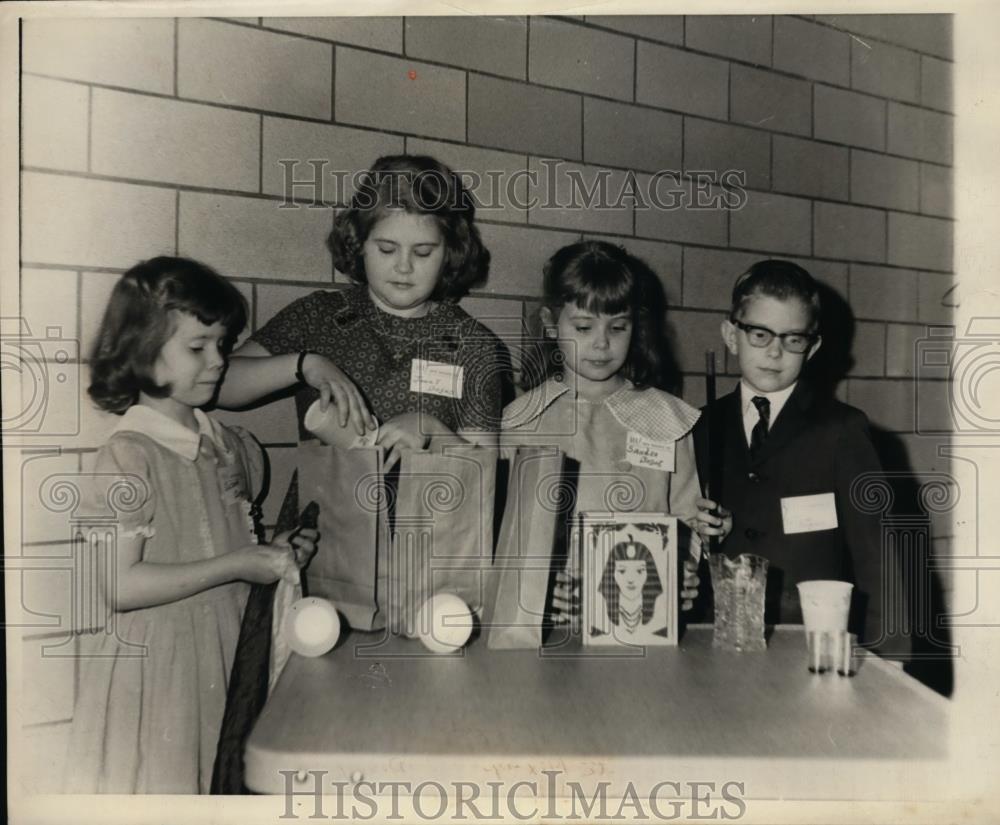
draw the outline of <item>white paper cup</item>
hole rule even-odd
[[[815,632],[837,633],[846,631],[853,584],[834,580],[817,580],[797,583],[806,633]]]
[[[326,599],[315,597],[305,597],[292,604],[285,619],[285,638],[291,649],[303,656],[310,657],[322,656],[334,647],[340,635],[341,625],[338,613],[334,605]]]
[[[359,436],[350,420],[345,427],[341,427],[339,420],[339,411],[335,404],[331,402],[323,412],[320,408],[320,399],[316,399],[308,408],[303,422],[306,429],[325,444],[343,448],[370,447],[374,446],[378,435],[378,427],[373,431],[368,431],[364,436]]]

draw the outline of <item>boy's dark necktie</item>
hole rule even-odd
[[[759,454],[760,449],[767,437],[769,425],[770,411],[770,401],[765,397],[759,396],[755,396],[751,399],[759,414],[759,419],[751,431],[750,450],[751,457],[754,458]]]

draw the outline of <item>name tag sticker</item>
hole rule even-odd
[[[237,464],[220,464],[217,469],[221,492],[224,503],[231,504],[241,500],[248,499],[248,494],[244,487],[242,474]]]
[[[784,534],[791,534],[836,529],[838,525],[834,492],[820,494],[781,498],[781,508]]]
[[[459,399],[462,399],[464,367],[460,366],[421,359],[413,359],[411,365],[411,376],[410,391],[426,394],[430,394]]]
[[[626,450],[626,458],[634,467],[643,467],[664,472],[675,472],[675,443],[654,441],[648,439],[634,431],[629,431],[627,435]]]

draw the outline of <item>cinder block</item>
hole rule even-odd
[[[328,283],[332,281],[332,265],[324,242],[332,227],[332,210],[301,207],[282,209],[278,201],[254,198],[182,192],[180,200],[179,235],[180,253],[203,261],[229,277],[307,280]]]
[[[953,64],[948,62],[925,56],[921,56],[921,86],[920,101],[923,105],[948,111],[954,111],[954,97]]]
[[[638,41],[637,46],[637,79],[636,100],[641,103],[719,119],[728,119],[729,71],[727,62],[677,49]]]
[[[8,601],[6,622],[8,627],[20,627],[27,637],[72,630],[73,613],[72,608],[73,570],[74,566],[73,545],[68,542],[57,544],[31,547],[33,561],[31,568],[16,573],[8,572],[7,576],[15,582],[17,597]],[[38,719],[33,721],[55,721]]]
[[[389,52],[401,53],[403,41],[403,22],[401,17],[372,17],[263,17],[263,27],[304,34],[313,37]]]
[[[883,262],[885,258],[886,222],[885,214],[879,210],[835,204],[814,203],[814,255],[845,260]]]
[[[79,341],[77,324],[78,290],[76,272],[63,270],[22,269],[20,276],[20,304],[19,315],[28,324],[31,339],[43,339],[48,337],[47,330],[56,328],[56,337],[75,342]]]
[[[856,316],[861,318],[896,321],[914,321],[917,317],[917,294],[916,273],[910,270],[852,264],[851,269],[849,295],[851,306]]]
[[[20,486],[20,512],[12,508],[10,517],[20,523],[22,543],[39,543],[66,542],[72,538],[72,508],[67,509],[68,500],[63,496],[85,496],[85,479],[80,472],[78,456],[71,454],[45,454],[25,455],[19,459],[12,459],[13,469]],[[62,399],[52,399],[49,403]]]
[[[771,35],[772,19],[770,15],[746,15],[706,15],[702,16],[688,15],[685,22],[685,47],[712,53],[759,65],[771,65]]]
[[[718,312],[702,312],[681,310],[669,312],[667,316],[666,330],[671,352],[676,363],[683,373],[705,373],[705,351],[714,351],[716,356],[717,369],[721,370],[725,348],[721,337],[720,326],[725,316]]]
[[[707,392],[703,363],[701,367],[702,372],[683,374],[681,378],[680,394],[683,400],[699,409],[707,403]],[[719,372],[716,379],[716,399],[733,392],[739,382],[739,377],[731,375],[727,376]],[[719,355],[718,348],[715,348],[716,354]]]
[[[809,135],[812,129],[812,96],[810,83],[775,74],[769,71],[750,68],[733,64],[731,71],[731,120],[777,131]]]
[[[174,93],[174,20],[164,18],[45,18],[26,18],[23,23],[22,66],[23,71],[166,94]]]
[[[885,134],[886,122],[886,102],[869,96],[816,84],[814,95],[814,137],[820,139],[882,151],[886,148]]]
[[[920,56],[915,52],[875,41],[865,42],[854,38],[851,42],[851,85],[854,89],[885,97],[917,103],[920,83]]]
[[[63,657],[44,655],[42,648],[55,644],[57,639],[26,639],[22,644],[20,699],[18,709],[23,724],[38,724],[72,719],[75,696],[75,658],[71,655]]]
[[[89,92],[87,86],[25,75],[22,79],[22,164],[27,167],[42,167],[71,171],[86,171],[88,160],[87,146],[89,118],[88,114]]]
[[[770,187],[770,169],[771,159],[770,134],[753,129],[687,117],[684,122],[684,171],[713,171],[720,174],[728,170],[739,170],[745,174],[745,187],[753,189],[766,189]]]
[[[558,249],[581,239],[579,233],[561,232],[535,228],[489,223],[482,223],[479,227],[485,244],[490,250],[492,255],[490,276],[486,285],[480,289],[480,293],[533,297],[542,295],[542,266]]]
[[[887,23],[889,15],[883,14],[839,14],[835,15],[816,15],[816,21],[821,22],[841,30],[880,39],[886,39],[888,32],[888,27]]]
[[[179,21],[178,38],[178,91],[180,96],[217,103],[298,115],[326,120],[331,117],[332,47],[328,44],[280,33],[197,18],[184,18]]]
[[[957,282],[952,275],[933,272],[917,272],[918,301],[918,320],[923,323],[932,324],[953,324],[955,320],[955,310],[959,300]]]
[[[635,192],[635,187],[624,172],[612,170],[603,167],[579,165],[556,160],[530,158],[529,170],[533,177],[529,186],[529,199],[528,222],[537,226],[584,231],[607,231],[618,234],[631,234],[633,223],[633,199],[622,195]]]
[[[22,260],[35,264],[67,264],[85,267],[129,267],[139,260],[158,254],[174,254],[175,193],[169,189],[27,172],[22,178]]]
[[[347,204],[354,192],[354,177],[368,169],[379,156],[390,154],[401,154],[404,150],[404,138],[373,131],[280,118],[263,117],[262,191],[269,195],[288,196],[304,203],[320,202]],[[294,166],[283,165],[279,161],[294,161]]]
[[[582,155],[582,104],[579,95],[473,74],[469,74],[468,142],[477,144],[545,156],[579,160]]]
[[[11,770],[11,781],[16,783],[18,795],[58,794],[64,791],[65,764],[71,725],[68,721],[63,723],[25,727],[21,733],[17,770]]]
[[[953,22],[951,14],[896,14],[886,15],[887,39],[916,50],[949,59],[953,59]]]
[[[624,246],[627,251],[644,261],[657,275],[663,287],[665,296],[669,306],[678,306],[681,302],[682,249],[679,245],[629,238],[625,239],[613,236],[604,236],[594,233],[586,233],[585,239],[603,240],[618,245]]]
[[[913,433],[916,427],[915,402],[915,383],[908,380],[852,379],[847,380],[849,403],[865,412],[871,422],[876,428],[898,433]]]
[[[953,158],[954,118],[949,115],[896,103],[888,102],[888,151],[897,154],[943,164],[951,164]]]
[[[638,106],[616,103],[584,97],[584,159],[589,163],[599,163],[653,172],[663,169],[679,169],[681,162],[682,136],[682,120],[680,116]]]
[[[954,223],[948,220],[895,213],[889,213],[888,232],[888,261],[893,264],[934,270],[951,271],[954,267],[953,253],[954,233]]]
[[[337,46],[336,81],[336,117],[338,121],[384,129],[457,140],[465,140],[466,92],[465,73],[457,70]]]
[[[848,193],[848,148],[775,134],[773,138],[773,189],[782,192],[840,200],[846,200]]]
[[[755,253],[685,247],[683,255],[683,306],[716,309],[727,313],[731,306],[731,294],[733,285],[739,276],[762,257]]]
[[[774,68],[817,80],[843,86],[848,85],[850,76],[850,37],[846,33],[789,16],[775,16],[774,21]]]
[[[528,24],[525,17],[480,16],[470,17],[442,17],[410,16],[405,19],[406,43],[407,56],[521,79],[525,79],[526,69]]]
[[[111,176],[256,192],[259,187],[259,115],[211,106],[95,88],[93,92],[91,141],[92,171]]]
[[[524,340],[527,331],[523,315],[525,303],[519,300],[473,297],[466,297],[461,302],[462,307],[496,335],[506,349],[511,362],[512,371],[519,372]]]
[[[927,326],[913,325],[889,324],[887,330],[887,375],[891,377],[913,377],[917,372],[916,342],[926,337],[927,333]]]
[[[678,45],[682,45],[684,37],[684,18],[680,15],[636,15],[588,16],[584,19],[589,23],[629,34],[639,35],[645,38]]]
[[[886,353],[886,330],[884,324],[876,323],[859,322],[855,324],[851,353],[853,363],[848,374],[852,376],[860,376],[881,377],[885,375]]]
[[[801,266],[805,269],[817,280],[835,292],[846,301],[848,293],[848,267],[846,263],[802,257],[790,257],[787,259]]]
[[[298,433],[294,398],[283,398],[249,410],[233,411],[217,409],[212,412],[215,417],[226,424],[242,427],[250,432],[263,444],[294,444],[298,438]],[[270,448],[267,454],[270,461]]]
[[[527,220],[528,191],[527,160],[525,156],[448,143],[407,138],[407,151],[412,154],[427,154],[437,158],[462,176],[477,202],[476,218],[524,224]]]
[[[759,249],[770,254],[782,253],[786,254],[807,255],[811,253],[811,200],[755,191],[750,193],[745,206],[730,215],[730,245],[739,248]]]
[[[919,165],[915,162],[855,149],[851,151],[851,202],[909,211],[917,211],[919,206]]]
[[[952,396],[952,382],[941,380],[927,380],[914,381],[915,409],[918,416],[919,430],[924,433],[936,433],[955,430],[955,411],[960,415],[962,410],[968,402],[968,398],[960,400],[961,395]],[[953,397],[955,402],[954,409],[952,405]]]
[[[326,285],[313,285],[307,286],[276,284],[258,284],[256,292],[256,306],[254,327],[255,331],[262,329],[277,313],[297,300],[321,289],[326,289]]]
[[[583,27],[572,23],[541,17],[533,17],[529,27],[528,77],[529,81],[622,100],[633,100],[634,78],[633,74],[635,41],[630,38]]]
[[[635,235],[642,237],[684,243],[694,243],[712,246],[726,246],[728,213],[723,202],[724,196],[718,188],[709,186],[699,187],[698,183],[689,178],[672,175],[651,176],[638,174],[637,181],[642,192],[648,194],[649,208],[635,210]]]

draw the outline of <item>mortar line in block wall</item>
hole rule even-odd
[[[192,98],[142,90],[111,84],[89,82],[46,73],[30,72],[26,75],[67,83],[173,101],[212,107],[230,111],[260,114],[271,118],[326,125],[330,125],[330,120],[310,116]],[[766,134],[780,134],[806,140],[811,139],[800,134],[769,129],[749,123],[739,123],[682,110],[638,102],[630,103],[619,98],[585,92],[586,97],[601,101],[635,106],[646,111],[691,117],[726,126],[734,126]],[[888,100],[902,105],[955,119],[955,113],[884,97],[827,83],[819,84],[814,83],[813,88],[819,85],[842,91],[847,91],[877,100],[885,105]],[[496,75],[478,70],[465,70],[469,74],[475,74],[525,86],[572,95],[585,94],[577,91],[535,82],[531,83],[506,76]],[[340,125],[361,131],[395,135],[411,134],[402,131],[345,122]],[[894,158],[914,160],[945,168],[952,168],[953,164],[880,150],[881,154]],[[417,137],[462,145],[463,141],[456,141],[436,135],[413,134]],[[853,144],[819,138],[810,138],[825,145],[848,147]],[[487,144],[475,144],[480,148],[511,152],[509,148]]]
[[[913,52],[947,62],[954,63],[954,58],[942,57],[934,53],[923,50],[891,40],[857,32],[853,32],[847,29],[839,27],[829,22],[814,19],[805,21],[821,27],[830,29],[847,35],[851,37],[856,36],[865,42],[869,41],[889,45],[901,49]],[[949,18],[954,15],[948,14]]]

